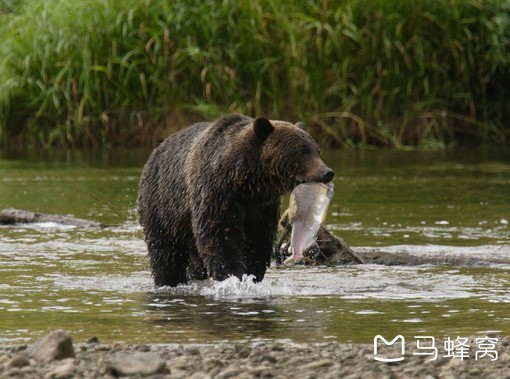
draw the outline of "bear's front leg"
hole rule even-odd
[[[222,281],[226,279],[231,276],[236,276],[240,281],[246,273],[246,267],[244,262],[233,259],[227,258],[220,255],[225,253],[223,252],[214,256],[205,256],[204,261],[207,271],[208,277],[214,280],[218,281]]]
[[[225,206],[217,212],[210,208],[208,212],[204,212],[196,215],[193,227],[197,248],[203,261],[209,278],[220,281],[224,280],[230,276],[234,276],[241,279],[243,275],[247,273],[246,260],[245,256],[249,253],[245,234],[243,230],[244,222],[241,212],[236,212],[235,210]]]
[[[234,276],[241,279],[243,275],[247,273],[247,269],[245,259],[245,243],[240,231],[231,230],[221,232],[217,230],[215,235],[203,236],[196,242],[198,247],[206,268],[208,277],[218,281],[222,281],[230,276]],[[228,227],[223,229],[230,229]]]

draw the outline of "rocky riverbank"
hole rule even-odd
[[[380,349],[375,356],[373,344],[344,344],[334,343],[308,344],[265,342],[210,345],[158,345],[102,344],[95,337],[86,342],[74,344],[69,334],[63,331],[55,331],[42,338],[32,345],[0,348],[0,378],[112,378],[116,377],[151,378],[296,378],[364,378],[476,378],[493,379],[510,378],[510,336],[504,338],[492,336],[491,340],[478,341],[472,336],[466,343],[472,350],[456,350],[453,342],[451,352],[454,357],[445,357],[444,342],[434,341],[439,355],[433,360],[431,344],[424,340],[419,350],[415,341],[407,341],[403,361],[392,363],[381,362],[375,359],[400,352],[400,347],[393,349],[396,345]]]

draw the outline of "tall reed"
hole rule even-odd
[[[417,1],[381,0],[333,0],[289,2],[274,0],[51,0],[15,1],[14,10],[0,15],[0,130],[4,142],[18,138],[48,145],[99,145],[113,143],[119,138],[154,133],[166,115],[214,117],[227,111],[307,121],[323,142],[335,145],[371,144],[395,146],[459,143],[465,139],[503,144],[508,142],[510,113],[510,5],[505,0],[423,0]]]

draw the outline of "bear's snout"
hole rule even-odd
[[[306,173],[299,174],[295,177],[297,182],[294,186],[299,184],[306,183],[318,182],[327,183],[331,182],[334,176],[334,171],[325,165],[322,161],[318,161],[319,165],[314,169],[309,169],[304,172]]]
[[[332,180],[334,176],[334,172],[332,169],[328,168],[326,168],[322,173],[322,177],[321,182],[327,183],[331,181],[333,181]]]

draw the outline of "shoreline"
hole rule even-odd
[[[318,343],[267,342],[204,344],[102,344],[95,337],[83,342],[73,343],[70,335],[64,331],[54,331],[33,344],[14,347],[0,347],[0,378],[101,378],[126,377],[167,378],[171,379],[184,378],[372,378],[479,378],[492,379],[509,377],[508,367],[510,363],[510,336],[471,337],[465,341],[452,341],[451,350],[445,354],[443,341],[422,340],[418,349],[415,341],[406,341],[404,354],[401,361],[386,363],[375,358],[391,359],[401,355],[399,340],[392,345],[378,342],[379,350],[375,353],[373,344],[363,344],[330,342]],[[462,353],[461,342],[471,347]]]

